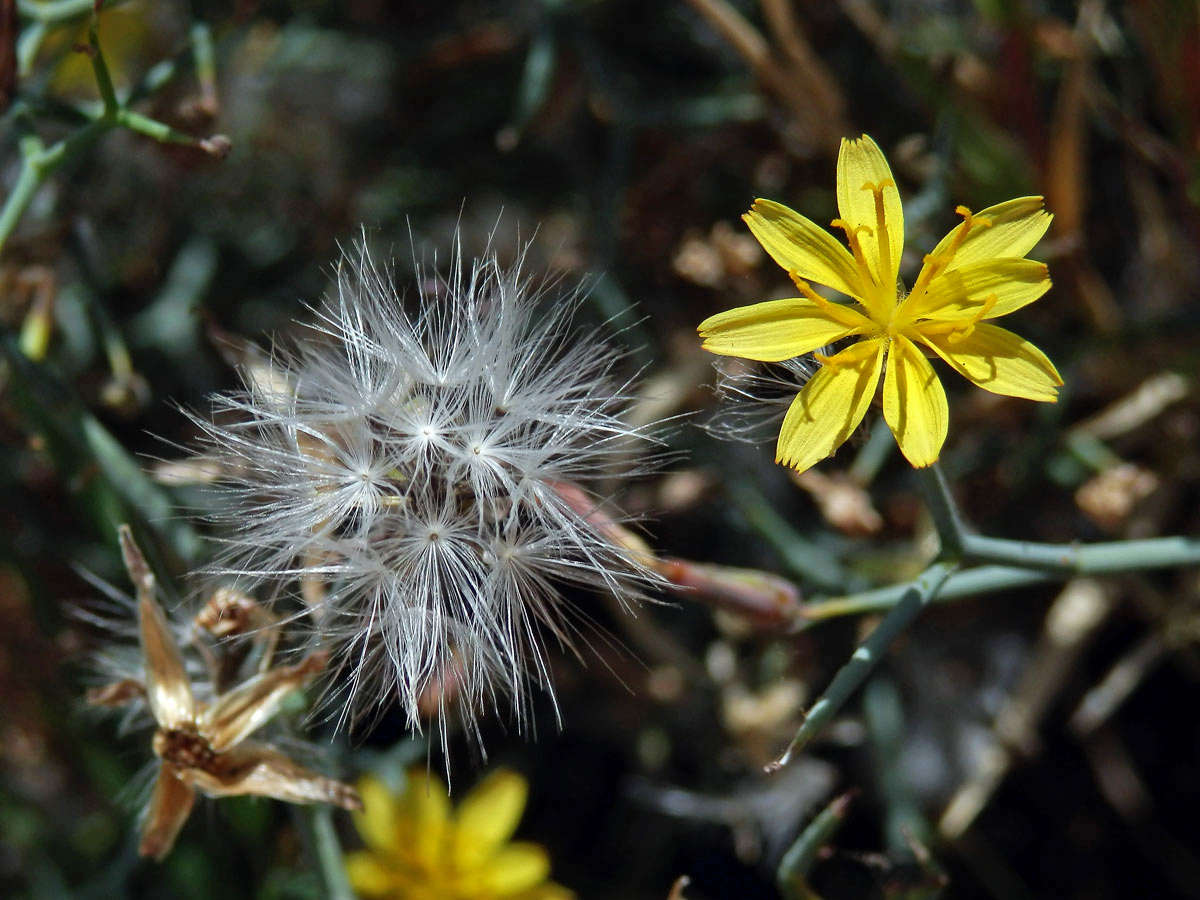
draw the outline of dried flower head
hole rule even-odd
[[[149,711],[155,725],[151,746],[160,764],[142,826],[139,853],[161,860],[170,851],[195,802],[197,790],[211,797],[250,795],[270,797],[293,803],[332,803],[348,809],[362,808],[354,788],[303,767],[271,744],[248,739],[278,714],[285,699],[325,666],[325,654],[313,653],[292,666],[272,666],[270,654],[264,654],[259,672],[225,690],[216,682],[226,654],[209,651],[210,679],[200,685],[186,667],[177,629],[171,627],[157,599],[156,580],[126,526],[122,526],[120,536],[125,564],[137,590],[138,633],[141,659],[140,670],[87,693],[90,705]]]
[[[397,700],[414,728],[428,710],[442,714],[455,693],[463,722],[472,729],[481,709],[510,694],[521,726],[531,683],[551,690],[540,625],[568,648],[586,615],[568,605],[558,591],[564,583],[607,591],[625,600],[638,598],[655,577],[630,549],[615,542],[594,516],[596,483],[646,467],[644,433],[619,419],[631,385],[612,376],[621,355],[596,334],[580,334],[570,326],[580,295],[556,297],[543,318],[536,315],[544,294],[519,267],[504,271],[493,255],[468,265],[457,253],[444,280],[418,275],[417,304],[408,307],[363,247],[341,261],[335,293],[318,310],[312,335],[244,368],[244,391],[216,397],[214,420],[196,419],[205,432],[205,453],[222,467],[226,494],[216,518],[227,528],[220,572],[265,582],[305,599],[315,643],[332,651],[340,718],[354,721]]]

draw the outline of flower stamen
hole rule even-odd
[[[948,268],[971,231],[977,227],[984,228],[991,227],[993,223],[990,217],[975,216],[966,206],[958,205],[955,212],[963,217],[963,222],[956,227],[948,247],[936,254],[928,254],[924,256],[922,269],[911,292],[915,296],[920,296],[934,279]]]
[[[958,343],[970,336],[974,331],[977,324],[987,318],[989,314],[999,301],[997,293],[992,293],[984,300],[979,309],[975,311],[969,319],[962,323],[948,333],[947,339],[949,343],[954,344]]]
[[[891,256],[891,247],[885,211],[883,192],[888,186],[895,190],[895,182],[891,179],[885,179],[877,184],[870,182],[865,182],[861,189],[871,191],[873,195],[877,225],[875,233],[878,243],[881,262],[881,275],[885,277],[890,273],[897,271]]]
[[[844,219],[838,218],[831,221],[831,227],[838,228],[844,232],[861,278],[864,296],[858,298],[867,309],[872,318],[881,319],[886,316],[886,310],[891,305],[880,299],[880,286],[866,259],[859,236],[859,232],[864,232],[869,236],[874,236],[875,231],[865,224],[853,226]],[[888,286],[881,286],[886,290]]]
[[[813,351],[813,357],[824,366],[828,367],[834,372],[841,368],[860,362],[864,359],[875,355],[879,348],[878,341],[863,341],[854,344],[835,354],[828,356],[817,351]]]

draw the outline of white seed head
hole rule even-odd
[[[319,308],[312,335],[244,371],[245,390],[216,397],[213,420],[195,418],[205,433],[205,454],[216,458],[228,476],[217,517],[226,529],[219,573],[277,585],[280,595],[317,585],[323,598],[306,612],[316,642],[335,650],[330,696],[342,721],[372,716],[397,700],[414,728],[430,705],[444,713],[452,690],[469,731],[481,709],[511,696],[519,728],[525,721],[531,685],[552,692],[543,643],[546,634],[572,649],[579,624],[591,618],[566,602],[559,588],[574,585],[611,592],[624,600],[637,600],[656,579],[631,553],[610,541],[592,509],[581,508],[579,485],[603,491],[602,481],[650,466],[645,433],[621,422],[631,383],[613,377],[622,355],[595,333],[581,333],[571,325],[580,294],[556,297],[538,317],[545,296],[519,268],[502,269],[493,255],[466,266],[457,254],[446,277],[432,280],[419,271],[417,303],[407,304],[361,246],[339,264],[335,293]]]

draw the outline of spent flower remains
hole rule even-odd
[[[1062,381],[1053,365],[1038,348],[1012,332],[990,323],[1039,299],[1052,285],[1045,264],[1024,258],[1043,236],[1052,218],[1038,196],[1016,198],[974,213],[961,206],[956,211],[964,218],[926,257],[912,288],[906,294],[898,276],[904,244],[904,214],[896,184],[883,153],[870,137],[842,141],[837,167],[837,197],[840,217],[831,224],[844,232],[849,249],[809,219],[774,201],[758,199],[744,218],[752,233],[792,280],[802,296],[739,307],[708,318],[698,328],[705,349],[715,354],[775,363],[810,354],[820,366],[792,402],[779,431],[776,460],[801,472],[833,453],[858,428],[882,381],[883,415],[912,466],[926,467],[937,460],[949,428],[946,394],[927,356],[935,355],[974,384],[994,393],[1053,403]],[[826,298],[811,285],[821,285],[847,297],[851,302]],[[827,354],[826,347],[853,342]]]

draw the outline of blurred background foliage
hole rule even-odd
[[[905,196],[910,245],[925,251],[954,223],[953,209],[1043,192],[1056,224],[1037,253],[1052,266],[1053,293],[1022,314],[1021,332],[1050,353],[1067,381],[1062,402],[1045,410],[954,384],[945,464],[973,521],[991,534],[1055,541],[1197,533],[1200,416],[1195,383],[1200,345],[1200,34],[1195,3],[1182,0],[664,0],[169,2],[106,3],[96,29],[118,96],[134,91],[132,109],[195,139],[228,136],[228,156],[114,127],[45,177],[0,255],[0,698],[0,895],[15,897],[309,898],[324,893],[293,809],[245,798],[203,805],[164,865],[138,860],[133,826],[148,748],[83,709],[82,661],[101,637],[71,613],[97,594],[81,571],[125,588],[114,526],[130,520],[162,575],[181,576],[207,552],[180,506],[203,504],[204,494],[161,485],[152,472],[194,436],[178,405],[204,410],[206,394],[235,384],[213,335],[287,336],[325,289],[340,249],[361,232],[403,271],[459,235],[468,254],[491,246],[508,259],[535,233],[529,267],[572,284],[590,274],[589,315],[612,322],[653,386],[636,415],[711,414],[711,362],[700,354],[694,326],[712,312],[790,291],[737,220],[755,196],[770,196],[824,222],[835,216],[833,165],[839,138],[869,132],[889,155]],[[564,729],[543,703],[534,742],[489,725],[488,756],[529,776],[531,797],[521,834],[550,848],[555,879],[585,898],[661,898],[685,872],[688,898],[776,898],[775,871],[792,838],[839,790],[858,790],[811,885],[826,898],[932,896],[945,869],[948,898],[1200,897],[1197,576],[1191,571],[1035,588],[938,605],[898,647],[862,698],[799,763],[770,779],[760,773],[795,729],[803,705],[845,659],[863,623],[849,618],[781,637],[685,602],[622,615],[594,597],[579,597],[610,636],[583,665],[555,660]],[[907,468],[885,441],[866,439],[800,480],[771,464],[771,449],[716,442],[688,420],[671,433],[678,460],[660,477],[624,486],[619,498],[663,551],[784,573],[813,593],[842,592],[911,577],[926,555],[928,529]],[[29,134],[49,145],[72,134],[100,96],[87,48],[90,2],[0,2],[0,184],[11,199]],[[331,756],[346,774],[422,759],[423,748],[387,717],[373,733],[337,738]],[[477,780],[479,756],[459,737],[447,749],[463,788]]]

